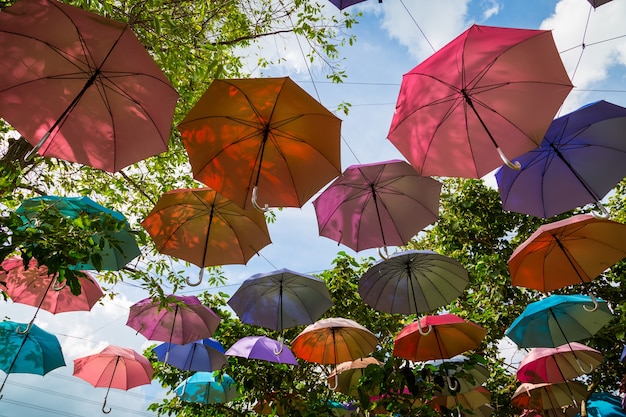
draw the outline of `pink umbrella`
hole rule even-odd
[[[71,292],[70,288],[63,283],[58,282],[55,275],[48,275],[48,268],[44,265],[39,266],[36,259],[31,258],[28,269],[25,269],[21,257],[11,257],[2,262],[2,268],[6,271],[6,291],[13,301],[19,303],[37,307],[35,314],[28,326],[29,329],[41,308],[54,314],[65,312],[80,311],[90,311],[97,301],[102,298],[103,292],[96,280],[89,274],[83,270],[84,277],[78,277],[81,284],[81,293],[76,295]]]
[[[404,245],[421,230],[438,219],[439,201],[441,183],[431,178],[421,176],[407,163],[398,159],[385,162],[350,166],[313,202],[317,217],[320,234],[345,245],[356,251],[372,248]]]
[[[520,382],[531,383],[544,383],[548,382],[553,383],[562,382],[576,378],[590,372],[603,361],[603,357],[602,353],[581,343],[573,342],[554,348],[533,348],[524,358],[519,365],[517,373],[517,377]]]
[[[82,379],[88,382],[95,387],[108,387],[104,400],[102,411],[107,415],[112,409],[105,410],[108,394],[111,388],[126,390],[139,386],[150,384],[154,370],[148,359],[132,349],[110,345],[99,353],[75,359],[73,375]]]
[[[201,303],[196,296],[184,296],[170,295],[162,302],[149,298],[144,299],[131,306],[128,319],[126,325],[136,330],[150,340],[162,341],[172,344],[185,344],[198,340],[212,337],[221,320],[211,309]]]

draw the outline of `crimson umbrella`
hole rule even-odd
[[[590,372],[603,362],[603,354],[599,351],[577,342],[572,342],[553,348],[532,348],[519,364],[517,372],[517,378],[520,382],[539,383],[547,382],[552,383],[562,382],[576,378]]]
[[[148,157],[165,151],[168,147],[173,116],[178,96],[172,85],[134,34],[130,26],[54,0],[21,0],[0,13],[0,116],[6,120],[30,142],[41,155],[59,158],[113,172]]]
[[[106,414],[110,413],[111,409],[105,410],[108,394],[111,388],[126,390],[139,386],[150,384],[154,370],[149,360],[131,348],[127,348],[109,345],[100,352],[96,354],[78,358],[74,360],[74,370],[73,375],[86,381],[95,387],[108,387],[104,400],[102,411]]]
[[[416,67],[404,75],[388,138],[400,151],[422,176],[434,175],[479,178],[499,167],[503,161],[513,166],[509,160],[537,147],[566,96],[573,87],[561,60],[550,31],[505,28],[474,25]]]
[[[439,201],[441,183],[431,178],[421,176],[407,163],[396,159],[383,162],[350,166],[313,201],[320,234],[345,245],[356,251],[377,247],[398,246],[404,245],[421,230],[438,219]]]

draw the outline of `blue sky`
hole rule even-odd
[[[626,106],[626,94],[614,90],[623,90],[626,58],[626,27],[623,22],[626,11],[626,0],[616,0],[592,11],[587,0],[508,0],[444,0],[436,2],[421,0],[384,0],[381,5],[375,0],[369,0],[351,9],[363,11],[364,16],[354,30],[358,39],[355,46],[342,50],[349,79],[342,86],[325,83],[321,67],[309,68],[316,78],[312,81],[297,44],[291,39],[284,40],[289,56],[286,63],[265,72],[272,75],[288,75],[332,110],[342,101],[353,104],[349,116],[342,115],[342,166],[403,158],[386,138],[403,74],[434,52],[429,43],[437,50],[474,23],[497,26],[552,29],[560,52],[572,48],[562,56],[571,75],[581,55],[581,45],[588,15],[589,19],[585,40],[587,44],[573,81],[576,88],[567,99],[562,112],[567,112],[594,100],[603,99]],[[37,324],[59,336],[68,366],[54,371],[44,377],[29,375],[11,374],[0,403],[0,417],[12,417],[20,413],[33,417],[98,415],[106,389],[95,389],[81,380],[71,377],[73,358],[97,352],[110,343],[142,350],[149,342],[125,325],[129,305],[147,296],[140,289],[121,283],[115,290],[122,294],[114,300],[109,300],[89,313],[65,313],[56,317],[44,311],[38,314]],[[309,202],[301,209],[286,209],[277,213],[277,222],[269,226],[273,244],[265,248],[245,266],[230,266],[225,269],[230,284],[221,290],[232,293],[240,282],[255,273],[287,268],[306,273],[313,273],[329,268],[338,250],[353,251],[319,235],[312,206]],[[156,384],[148,388],[136,388],[128,392],[112,390],[108,402],[113,409],[111,417],[154,415],[145,411],[145,404],[161,394]],[[30,321],[34,308],[7,303],[2,308],[2,315],[18,321]],[[207,289],[207,286],[183,290],[184,294],[193,294]],[[271,54],[277,43],[266,44],[265,53]],[[374,250],[356,254],[377,256]],[[595,43],[616,37],[614,41]]]

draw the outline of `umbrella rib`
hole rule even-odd
[[[568,262],[575,272],[582,284],[586,282],[581,275],[579,271],[579,267],[581,270],[582,268],[578,263],[574,263],[574,260],[570,255],[567,249],[556,235],[553,235],[553,237],[558,246],[561,250],[562,252],[565,256]]]

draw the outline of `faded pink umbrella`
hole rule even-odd
[[[90,311],[97,301],[103,297],[103,291],[94,278],[87,272],[81,271],[84,276],[78,278],[81,285],[81,293],[76,295],[72,293],[69,287],[58,281],[56,275],[48,274],[48,268],[44,265],[39,265],[35,258],[31,258],[26,270],[21,257],[12,257],[2,261],[2,269],[6,271],[6,292],[14,302],[33,306],[37,308],[32,320],[24,331],[28,331],[41,308],[53,314],[76,311]]]
[[[603,360],[603,354],[599,351],[578,342],[571,342],[555,348],[533,348],[523,359],[518,366],[517,377],[520,382],[527,383],[551,383],[564,382],[592,372],[594,368],[601,364]]]
[[[112,409],[105,410],[108,394],[111,388],[126,390],[139,386],[150,384],[154,370],[149,360],[131,348],[127,348],[111,345],[109,345],[99,353],[75,359],[73,375],[86,381],[95,387],[107,387],[107,390],[102,408],[103,413],[108,414]]]

